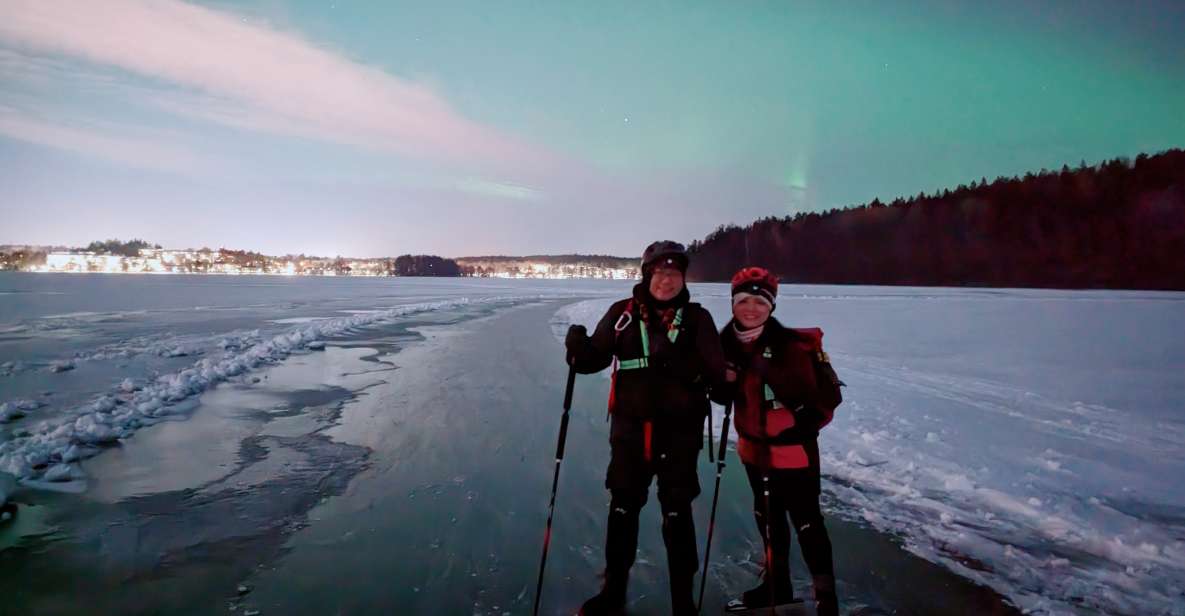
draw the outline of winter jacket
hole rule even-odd
[[[772,317],[766,322],[762,334],[753,342],[746,344],[737,339],[733,321],[727,325],[720,336],[727,360],[737,367],[737,380],[731,388],[734,400],[734,424],[738,433],[738,453],[744,462],[767,468],[818,468],[817,434],[831,419],[833,411],[824,401],[810,348],[814,343],[802,333],[784,327]],[[774,400],[767,400],[766,385],[772,392]]]
[[[568,350],[576,371],[583,374],[598,372],[610,366],[615,356],[620,362],[642,358],[642,329],[643,323],[648,334],[649,354],[647,367],[617,370],[611,392],[612,440],[636,434],[645,422],[651,422],[655,431],[675,432],[697,448],[701,446],[704,419],[709,410],[708,393],[712,387],[724,387],[724,358],[719,336],[710,313],[698,304],[690,301],[685,287],[676,298],[663,304],[656,303],[642,283],[634,286],[632,298],[615,302],[600,321],[592,335]],[[681,320],[676,326],[671,317],[679,307],[683,309]],[[673,331],[677,331],[674,342],[669,338]],[[620,332],[615,329],[619,323],[624,325]],[[622,317],[628,307],[631,316]]]

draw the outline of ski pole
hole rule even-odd
[[[549,514],[547,520],[534,604],[533,615],[538,615],[550,540],[561,463],[563,458],[574,386],[576,372],[574,366],[570,366],[567,378],[563,405],[563,409],[555,458],[555,466],[549,506]]]
[[[769,469],[763,469],[762,477],[765,515],[764,523],[766,572],[767,580],[770,590],[770,612],[771,616],[776,616],[775,589],[775,576],[772,570],[772,546],[771,535],[769,477]]]
[[[702,612],[702,605],[706,583],[706,579],[714,528],[714,521],[716,513],[722,474],[725,465],[725,458],[732,407],[731,402],[725,405],[719,453],[716,459],[717,468],[714,491],[709,523],[704,562],[704,569],[702,573],[701,584],[697,606],[697,612]]]
[[[714,450],[712,416],[709,411],[707,418],[707,429],[709,442],[708,447],[709,462],[714,464],[713,453]]]

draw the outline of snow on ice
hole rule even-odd
[[[1030,613],[1061,614],[1095,612],[1185,615],[1185,417],[1180,416],[1185,392],[1185,340],[1166,341],[1163,332],[1173,330],[1185,314],[1178,296],[1127,297],[1122,293],[931,290],[910,297],[908,289],[856,289],[841,295],[826,287],[784,287],[776,314],[788,326],[824,326],[832,362],[848,386],[834,422],[819,436],[826,489],[839,501],[833,513],[899,537],[905,549],[997,590]],[[592,329],[614,299],[595,299],[562,308],[551,321],[557,340],[572,322]],[[707,285],[691,291],[722,327],[731,317],[727,286]],[[1111,353],[1100,329],[1082,337],[1057,332],[1053,321],[1073,331],[1074,319],[1097,320],[1128,347]],[[1021,353],[1004,352],[999,332],[1028,331]],[[1163,409],[1134,398],[1146,392],[1111,381],[1124,375],[1154,392]],[[1139,361],[1148,352],[1139,345],[1163,345],[1156,364]],[[971,313],[966,322],[949,315]]]

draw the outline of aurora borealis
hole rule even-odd
[[[450,3],[429,7],[408,3],[111,1],[96,7],[67,2],[0,0],[0,243],[81,244],[104,237],[143,237],[170,247],[225,246],[270,252],[376,256],[415,251],[446,255],[592,252],[631,255],[656,236],[688,241],[724,224],[933,191],[972,181],[1185,146],[1185,5],[1167,2],[1122,2],[704,3]]]

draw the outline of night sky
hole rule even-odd
[[[915,195],[974,181],[1185,146],[1185,2],[667,2],[577,3],[449,2],[430,7],[391,2],[229,2],[0,0],[0,243],[85,244],[94,239],[140,237],[174,248],[210,246],[325,255],[604,253],[633,256],[651,239],[696,240],[721,224]]]

